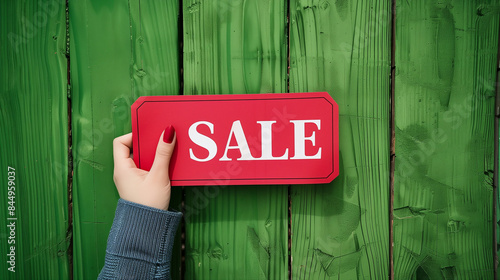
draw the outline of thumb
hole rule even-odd
[[[170,182],[169,173],[169,166],[170,162],[176,142],[175,131],[174,126],[168,125],[160,137],[157,147],[154,161],[152,166],[150,170],[149,176],[155,181],[160,183],[166,185]]]

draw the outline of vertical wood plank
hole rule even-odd
[[[498,261],[500,250],[500,198],[498,189],[500,182],[499,176],[500,172],[500,114],[500,32],[499,35],[499,40],[497,53],[496,72],[496,81],[495,90],[496,94],[495,113],[495,147],[494,158],[495,162],[494,169],[494,183],[494,207],[495,213],[494,213],[495,231],[494,230],[495,238],[495,256],[494,260],[495,278],[499,277],[498,265]]]
[[[118,197],[112,178],[113,163],[112,158],[112,139],[116,136],[128,132],[129,112],[126,108],[132,104],[131,91],[131,48],[129,12],[127,2],[115,3],[99,1],[69,1],[71,78],[73,115],[72,115],[74,175],[73,187],[74,231],[74,278],[79,279],[96,278],[103,264],[107,238],[114,214]]]
[[[340,1],[292,0],[290,4],[291,31],[290,36],[290,92],[313,91],[328,91],[339,105],[340,121],[340,176],[330,184],[301,186],[292,186],[292,279],[387,279],[389,275],[389,183],[390,131],[389,126],[390,98],[391,1]]]
[[[237,0],[204,1],[187,0],[183,2],[184,58],[184,94],[214,94],[286,92],[286,43],[285,36],[286,14],[286,2],[282,1],[251,0],[247,1]],[[213,175],[221,180],[221,186],[186,187],[185,211],[186,227],[186,279],[284,279],[288,278],[287,249],[287,188],[283,186],[224,186],[224,173]],[[237,163],[234,169],[226,172],[238,172]]]
[[[500,0],[484,1],[398,1],[397,8],[396,65],[396,90],[395,94],[396,114],[396,149],[394,219],[394,266],[396,279],[426,278],[431,279],[492,279],[494,270],[493,220],[493,164],[495,83],[496,75]]]
[[[0,1],[0,64],[2,68],[0,72],[0,176],[2,188],[0,198],[0,223],[1,279],[65,279],[69,277],[70,269],[68,250],[71,233],[68,229],[68,190],[67,179],[68,173],[67,84],[66,37],[65,1],[26,1]],[[8,192],[8,167],[15,168],[15,209],[8,210],[9,205]],[[15,246],[15,272],[9,272],[8,267],[10,246]],[[15,235],[12,235],[7,225],[15,221]],[[16,217],[16,221],[6,219],[10,217]],[[9,210],[14,210],[14,216],[10,215]]]
[[[495,229],[495,244],[496,252],[494,260],[495,277],[498,278],[499,272],[498,261],[500,250],[500,198],[498,189],[500,182],[499,176],[500,172],[500,105],[500,32],[499,35],[499,40],[498,47],[497,60],[496,67],[497,67],[495,91],[496,93],[495,116],[495,146],[494,161],[495,159],[494,174],[494,208],[495,212],[493,221],[496,222]]]
[[[129,2],[132,33],[131,31],[132,48],[133,74],[132,93],[135,99],[140,96],[167,95],[180,95],[180,77],[181,73],[180,62],[179,25],[179,1],[146,1],[134,0]],[[172,254],[171,269],[171,279],[180,279],[181,269],[181,230],[179,226]],[[173,187],[171,195],[170,209],[181,212],[182,192],[181,187]]]
[[[178,25],[178,1],[140,1],[136,0],[113,2],[89,1],[70,1],[71,72],[73,103],[74,168],[75,172],[74,183],[75,278],[80,279],[96,278],[103,265],[107,238],[111,226],[118,197],[112,178],[112,142],[113,138],[131,131],[130,114],[130,106],[140,95],[158,95],[179,94]],[[179,199],[180,193],[177,189],[173,193],[173,200]],[[172,268],[173,277],[178,277],[178,269]]]

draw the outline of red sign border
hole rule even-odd
[[[333,127],[332,131],[333,147],[333,169],[328,176],[319,178],[232,178],[227,181],[227,185],[272,185],[274,180],[279,180],[280,182],[274,185],[293,184],[316,184],[329,183],[339,175],[339,118],[338,105],[327,92],[311,92],[307,93],[282,93],[260,94],[200,95],[181,95],[159,96],[142,96],[137,99],[131,107],[132,119],[133,141],[133,150],[138,151],[137,156],[134,156],[134,161],[139,169],[140,167],[139,128],[138,126],[139,112],[140,107],[146,103],[153,102],[187,102],[192,101],[197,102],[201,101],[205,102],[214,101],[274,100],[307,99],[325,99],[332,107],[332,121]],[[215,179],[194,179],[192,180],[171,180],[173,186],[190,186],[213,185],[218,185]]]

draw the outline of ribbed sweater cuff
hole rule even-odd
[[[156,264],[164,264],[170,261],[172,248],[174,241],[176,231],[183,213],[166,211],[119,199],[113,223],[108,240],[107,253],[117,256],[145,261]]]

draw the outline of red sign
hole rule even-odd
[[[178,96],[156,96],[140,97],[132,106],[133,145],[134,161],[139,168],[146,170],[151,168],[159,138],[165,127],[169,124],[173,125],[176,131],[177,143],[172,159],[170,172],[172,185],[242,185],[265,184],[303,184],[330,183],[339,173],[338,106],[326,92],[313,93],[265,94],[231,95]]]

